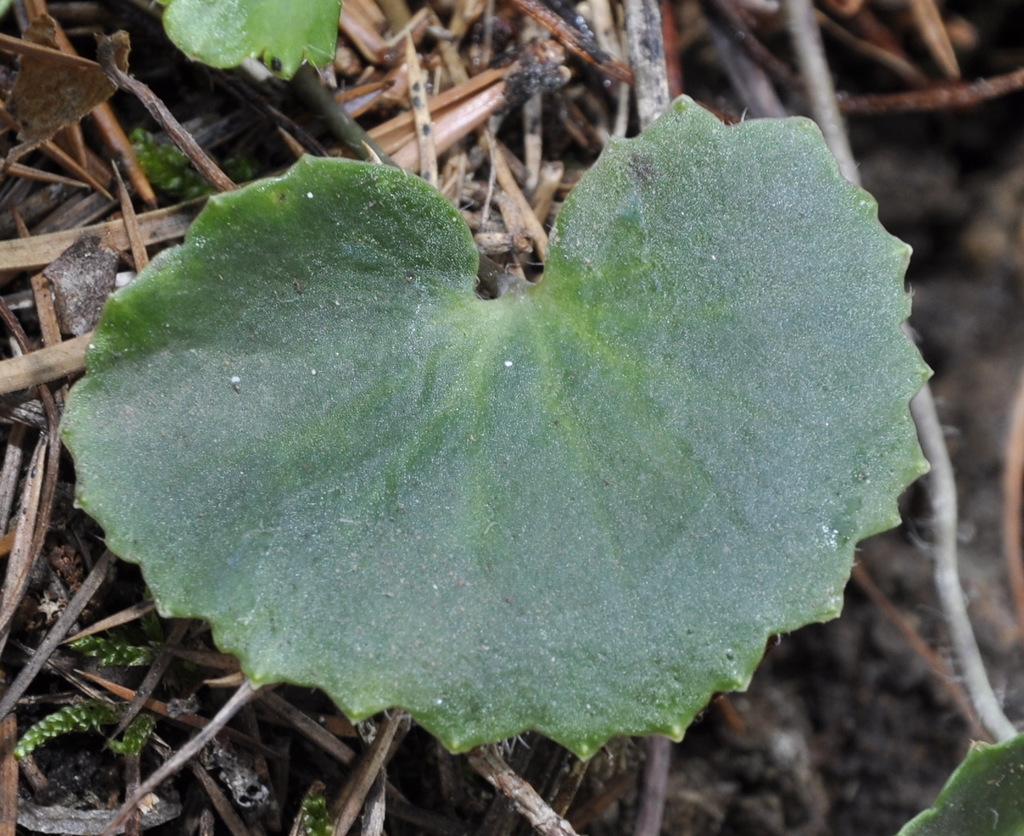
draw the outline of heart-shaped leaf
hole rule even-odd
[[[235,67],[247,58],[258,58],[282,77],[290,78],[305,59],[318,66],[331,62],[334,56],[341,5],[340,0],[186,0],[165,0],[167,7],[162,18],[168,35],[178,48],[191,58],[215,67]]]
[[[727,127],[688,100],[681,100],[639,139],[615,142],[575,189],[559,217],[542,283],[488,302],[473,293],[477,258],[469,231],[453,207],[426,184],[395,169],[353,162],[305,158],[286,175],[211,200],[181,247],[165,253],[108,305],[88,358],[89,373],[69,401],[64,434],[78,465],[81,505],[103,525],[112,551],[141,565],[164,614],[204,617],[255,682],[285,680],[322,687],[353,719],[401,705],[455,750],[536,728],[585,756],[616,733],[663,733],[677,738],[714,691],[745,687],[770,635],[837,614],[857,540],[895,523],[895,495],[923,470],[907,405],[927,372],[900,328],[909,306],[901,282],[909,249],[881,229],[871,197],[842,180],[816,129],[805,120],[763,121]]]

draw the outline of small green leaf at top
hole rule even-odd
[[[586,757],[613,735],[661,733],[677,739],[714,692],[746,687],[769,636],[838,614],[857,541],[897,522],[895,496],[924,469],[907,404],[928,373],[900,326],[910,310],[902,279],[910,249],[880,228],[873,199],[842,179],[816,128],[804,119],[753,121],[729,128],[686,98],[637,139],[614,141],[569,197],[557,221],[542,282],[490,301],[475,294],[477,256],[468,227],[444,197],[417,178],[381,165],[306,158],[283,176],[211,199],[182,246],[164,253],[109,302],[64,417],[64,437],[76,460],[80,504],[100,522],[113,552],[140,565],[164,615],[209,619],[219,646],[237,655],[253,682],[289,681],[323,688],[353,720],[399,705],[454,751],[536,729]]]
[[[1024,734],[999,744],[975,743],[941,791],[934,805],[906,824],[896,836],[1002,836],[1024,836]]]
[[[305,59],[318,67],[329,63],[334,58],[341,0],[292,0],[288,3],[277,0],[165,0],[163,23],[168,35],[178,48],[191,58],[211,66],[225,68],[237,66],[246,58],[260,58],[274,73],[289,79]]]

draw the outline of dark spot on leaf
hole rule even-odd
[[[630,155],[627,165],[627,170],[630,177],[637,184],[647,186],[653,184],[657,179],[657,170],[655,164],[648,155],[641,152],[635,152]]]
[[[276,57],[271,57],[270,62],[270,67],[275,73],[279,73],[283,70],[283,65],[282,60]]]

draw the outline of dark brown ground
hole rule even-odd
[[[1002,558],[1000,534],[1002,455],[1011,401],[1022,369],[1024,249],[1024,94],[1016,94],[966,111],[851,118],[851,133],[866,187],[879,198],[882,222],[916,248],[908,279],[914,293],[913,325],[935,374],[933,385],[958,473],[961,508],[961,573],[991,677],[1013,720],[1024,716],[1021,640],[1014,627]],[[673,750],[663,833],[679,836],[892,834],[932,799],[966,750],[973,733],[944,686],[862,589],[851,584],[842,619],[785,636],[757,673],[749,691],[712,706]],[[932,648],[949,662],[948,642],[933,589],[927,549],[927,500],[918,486],[905,497],[905,526],[863,544],[859,559],[872,579]],[[505,832],[502,817],[485,818],[491,792],[469,772],[464,760],[443,756],[423,733],[413,729],[395,755],[388,776],[413,804],[465,823],[483,836]],[[45,803],[74,797],[104,804],[123,782],[120,760],[101,751],[97,735],[74,735],[56,741],[38,754],[38,764],[55,786]],[[947,2],[948,10],[975,28],[978,44],[963,55],[965,77],[992,75],[1019,65],[1024,57],[1024,3]],[[613,757],[599,756],[579,795],[581,803],[616,786],[627,788],[585,831],[596,836],[632,833],[643,742],[622,741]],[[219,107],[236,107],[178,62],[158,35],[132,34],[149,51],[133,65],[171,105],[185,112],[204,109],[203,96],[215,96]],[[303,791],[317,778],[335,789],[347,773],[288,729],[263,725],[266,743],[287,752],[281,799],[283,828],[288,829]],[[686,54],[690,93],[735,113],[743,109],[717,70],[712,47],[701,38]],[[843,90],[897,90],[899,83],[830,41],[828,49]],[[103,615],[144,597],[136,571],[123,567],[97,607]],[[209,805],[190,772],[174,782],[191,815]],[[278,692],[312,712],[329,710],[326,701],[295,689]],[[387,832],[399,836],[433,831],[388,817]],[[66,683],[45,674],[29,694],[68,690]],[[19,708],[20,726],[53,709]],[[559,759],[536,740],[532,771],[542,759]],[[2,662],[10,674],[17,673],[21,657],[11,649]],[[785,38],[768,35],[768,44],[785,59]],[[41,633],[27,629],[16,638],[34,647]],[[209,717],[217,707],[202,691],[201,713]],[[272,817],[250,821],[251,833],[273,823]],[[181,743],[182,734],[159,727],[173,746]],[[910,38],[912,52],[928,68],[923,49]],[[693,4],[683,3],[680,17],[692,20]],[[180,819],[159,832],[183,833]],[[143,761],[144,775],[156,764],[148,755]],[[160,698],[175,695],[173,682]],[[138,115],[126,101],[122,112]]]

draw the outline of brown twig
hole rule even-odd
[[[955,79],[961,76],[955,52],[935,0],[910,0],[909,4],[922,38],[936,62],[947,77]]]
[[[16,147],[8,156],[8,170],[12,165],[14,159],[31,150],[38,150],[86,184],[108,200],[113,199],[103,183],[98,180],[91,172],[51,140],[47,140],[37,145],[29,144]]]
[[[39,328],[44,346],[52,346],[61,343],[61,333],[56,312],[51,283],[44,272],[38,272],[31,275],[30,280],[36,313],[39,320]]]
[[[481,126],[499,109],[505,105],[505,82],[498,82],[457,106],[437,114],[431,101],[432,115],[436,153],[443,153]],[[419,146],[413,135],[399,135],[395,149],[392,153],[392,159],[395,164],[406,169],[413,169],[419,166]],[[378,127],[382,131],[398,127],[393,120]],[[377,133],[375,128],[370,135]]]
[[[0,50],[14,54],[43,58],[48,61],[57,64],[84,69],[98,69],[98,63],[75,54],[66,52],[5,34],[0,33]]]
[[[701,7],[708,20],[718,22],[720,31],[738,47],[746,51],[751,60],[778,82],[790,89],[799,89],[802,85],[799,76],[764,45],[736,6],[735,0],[701,0]]]
[[[15,836],[17,831],[18,793],[18,766],[14,756],[14,751],[18,737],[17,720],[13,714],[0,719],[0,836]]]
[[[192,773],[199,781],[211,803],[232,836],[253,836],[216,782],[200,764],[193,763],[190,768]]]
[[[602,791],[579,806],[574,810],[570,818],[574,827],[580,829],[586,827],[607,809],[635,788],[636,776],[631,772],[624,772],[617,775],[605,783]]]
[[[858,563],[853,566],[852,579],[871,600],[904,637],[910,646],[927,664],[938,681],[951,697],[964,719],[971,727],[972,738],[980,739],[992,739],[979,722],[978,717],[965,690],[956,679],[954,673],[920,635],[894,604],[874,582],[870,574],[862,563]]]
[[[541,262],[546,262],[548,251],[548,236],[541,222],[534,213],[532,208],[520,188],[510,168],[505,149],[492,136],[488,136],[486,142],[496,174],[497,183],[512,202],[518,223],[533,241],[534,249]]]
[[[1024,67],[1004,74],[964,83],[941,85],[925,90],[891,94],[870,94],[862,95],[840,94],[839,105],[843,113],[871,115],[898,112],[919,112],[971,107],[986,101],[1024,90]]]
[[[390,753],[392,744],[399,729],[408,722],[409,717],[401,712],[394,712],[378,725],[374,739],[360,761],[350,780],[343,788],[332,806],[336,810],[333,828],[333,836],[345,836],[355,822],[374,781],[382,771]]]
[[[47,172],[31,166],[11,161],[6,167],[6,171],[11,175],[41,182],[69,185],[78,188],[88,188],[90,184],[52,172]]]
[[[98,50],[99,62],[105,74],[117,87],[134,95],[160,125],[177,148],[187,157],[202,177],[220,192],[235,190],[237,186],[216,164],[181,125],[148,86],[131,77],[118,67],[117,56],[128,49],[127,36],[119,31],[112,36],[100,38]]]
[[[21,599],[27,587],[28,574],[42,550],[51,517],[56,490],[61,448],[59,433],[59,416],[53,393],[43,384],[36,389],[43,406],[46,420],[46,434],[40,436],[37,446],[38,461],[34,458],[29,468],[15,541],[8,564],[0,605],[0,650],[6,641],[14,608]],[[4,300],[0,298],[0,317],[23,352],[28,351],[28,338],[19,322]]]
[[[857,53],[885,67],[898,76],[909,86],[917,88],[926,87],[931,83],[929,79],[909,58],[891,37],[885,38],[880,30],[882,25],[877,22],[867,9],[859,11],[856,20],[873,35],[874,39],[859,36],[821,12],[817,12],[816,17],[822,30]]]
[[[115,163],[114,170],[117,189],[117,194],[126,234],[129,242],[133,265],[136,271],[142,271],[147,265],[149,260],[135,211],[118,166]]]
[[[571,806],[586,775],[589,762],[573,757],[570,762],[569,768],[556,793],[550,803],[551,808],[559,815],[564,817]]]
[[[660,836],[668,786],[668,777],[671,764],[672,740],[661,735],[653,735],[646,740],[646,758],[643,770],[642,793],[633,836]]]
[[[12,714],[0,720],[0,836],[15,836],[17,829],[17,762],[14,758],[14,747],[17,742],[17,719]]]
[[[43,641],[38,645],[30,660],[22,669],[15,680],[0,700],[0,720],[8,715],[71,628],[106,577],[107,571],[116,559],[112,552],[106,551],[97,562],[72,599],[68,602],[63,611]]]
[[[508,765],[500,756],[493,745],[475,748],[468,756],[470,765],[483,777],[509,800],[515,808],[541,836],[576,836],[576,832],[567,820],[556,814],[531,785],[515,772]]]
[[[66,664],[62,666],[54,665],[58,672],[81,688],[88,682],[125,701],[130,701],[135,693],[132,689],[94,673],[78,669],[68,669]],[[183,714],[172,705],[149,697],[144,704],[145,709],[163,718],[167,721],[186,729],[203,730],[213,721],[199,715]],[[226,738],[256,752],[273,755],[274,753],[245,733],[227,726],[219,732]],[[205,684],[213,686],[217,680],[206,680]],[[237,687],[243,679],[237,678],[233,687]],[[75,677],[83,681],[75,682]]]
[[[773,117],[778,118],[788,114],[763,67],[751,57],[750,45],[747,39],[738,37],[735,29],[715,15],[708,15],[709,32],[719,58],[733,88],[748,114],[755,118]]]
[[[598,46],[593,38],[585,35],[566,21],[563,17],[539,0],[512,0],[516,6],[543,26],[567,49],[588,63],[595,66],[613,79],[631,84],[634,82],[633,71],[622,61],[608,54]]]
[[[134,809],[165,780],[178,772],[194,757],[221,731],[240,709],[258,693],[258,688],[254,688],[248,680],[244,680],[235,693],[211,720],[207,726],[190,740],[160,767],[151,774],[126,800],[105,830],[102,836],[114,836]]]
[[[174,622],[164,643],[132,698],[126,707],[118,724],[110,736],[115,737],[119,736],[135,718],[144,707],[147,699],[152,695],[174,658],[168,647],[180,643],[188,629],[189,622],[183,618]]]
[[[78,337],[63,341],[53,346],[37,350],[0,362],[0,394],[6,394],[35,386],[73,374],[84,370],[84,356],[92,336],[92,331]]]
[[[0,595],[0,653],[6,644],[14,616],[28,586],[28,582],[36,555],[34,534],[42,497],[42,491],[47,445],[46,437],[40,436],[28,467],[22,490],[21,502],[16,517],[15,535]]]
[[[155,602],[151,600],[143,600],[112,615],[95,622],[88,627],[65,639],[65,643],[70,643],[82,638],[101,632],[112,629],[137,620],[155,609]]]
[[[355,762],[357,756],[356,752],[315,721],[273,691],[261,692],[260,704],[278,717],[340,763],[347,766]]]
[[[3,548],[0,548],[0,553],[6,556],[13,545],[14,532],[9,530],[9,522],[22,472],[28,428],[23,424],[14,424],[9,431],[0,474],[0,531],[7,531],[3,538]]]
[[[63,230],[24,238],[18,238],[0,241],[0,270],[28,270],[48,265],[82,237],[87,235],[97,237],[102,245],[115,250],[124,250],[131,247],[123,221],[115,220],[91,225],[83,228]],[[205,197],[190,202],[144,213],[137,217],[144,244],[160,243],[182,237],[205,202]]]

